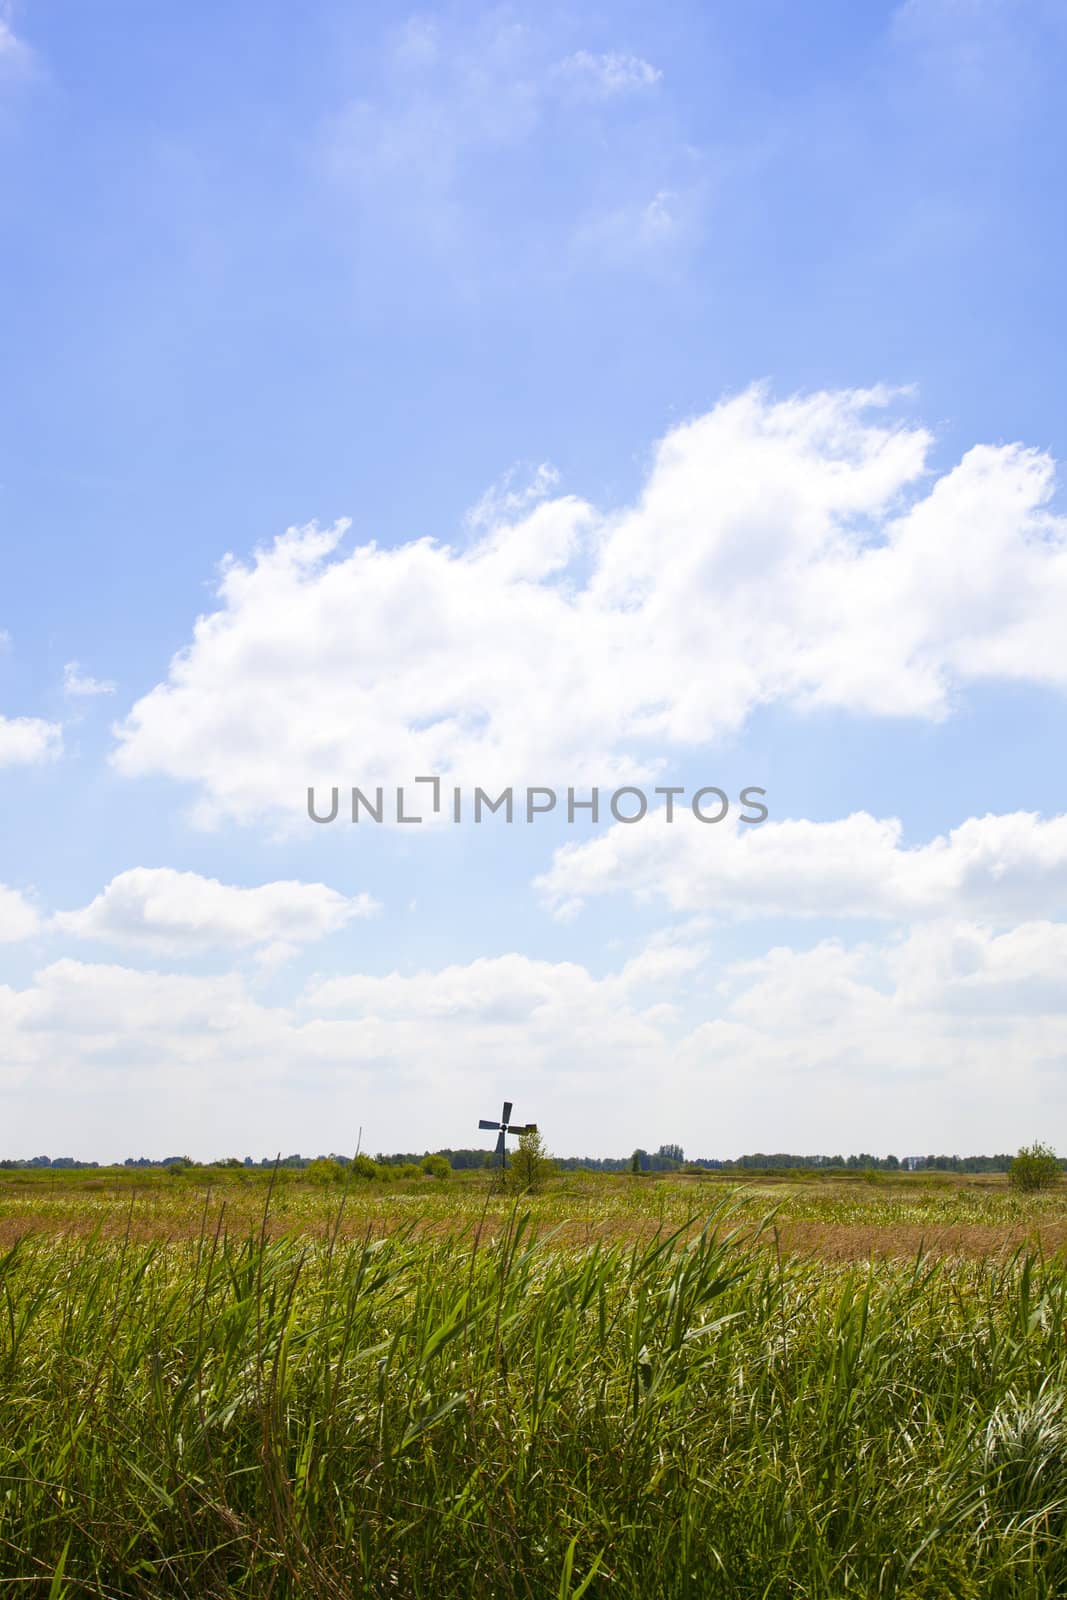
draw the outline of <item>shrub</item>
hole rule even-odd
[[[324,1185],[343,1182],[345,1177],[345,1169],[339,1162],[331,1158],[319,1158],[310,1162],[303,1175],[306,1180],[317,1185]]]
[[[371,1158],[363,1154],[356,1154],[351,1163],[351,1170],[353,1177],[363,1179],[371,1180],[382,1177],[389,1169],[380,1168]]]
[[[1021,1148],[1009,1167],[1009,1183],[1012,1188],[1025,1193],[1037,1192],[1051,1188],[1058,1182],[1061,1172],[1060,1163],[1052,1147],[1036,1142],[1031,1146]]]
[[[446,1157],[440,1154],[428,1154],[421,1163],[421,1171],[425,1175],[440,1179],[448,1178],[451,1174],[452,1168]]]

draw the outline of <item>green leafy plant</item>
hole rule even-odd
[[[428,1154],[421,1163],[421,1170],[423,1174],[439,1179],[444,1179],[451,1176],[452,1168],[446,1157],[440,1154]]]
[[[1036,1142],[1032,1145],[1021,1148],[1009,1167],[1009,1183],[1012,1188],[1023,1193],[1034,1193],[1052,1188],[1060,1179],[1062,1169],[1058,1158],[1050,1146]]]
[[[543,1138],[537,1129],[520,1134],[518,1146],[513,1155],[511,1165],[515,1180],[525,1189],[536,1190],[556,1169],[548,1154]]]
[[[1063,1224],[1067,1193],[1018,1196],[999,1177],[975,1200],[955,1187],[786,1184],[768,1200],[766,1189],[581,1173],[532,1195],[498,1194],[473,1172],[444,1182],[308,1184],[300,1172],[195,1170],[176,1183],[161,1171],[100,1175],[9,1173],[0,1182],[0,1221],[18,1218],[21,1236],[0,1246],[0,1592],[60,1599],[229,1600],[416,1600],[469,1595],[504,1600],[774,1600],[872,1595],[884,1600],[1050,1600],[1067,1594],[1067,1265],[1050,1249],[987,1254],[989,1236]],[[900,1249],[854,1261],[780,1248],[778,1230],[800,1221],[826,1226],[828,1242],[902,1232]],[[932,1236],[949,1224],[981,1250],[915,1253],[915,1227]]]
[[[328,1158],[319,1158],[310,1162],[303,1175],[306,1181],[320,1185],[325,1185],[333,1183],[343,1183],[345,1178],[345,1169],[338,1161]]]

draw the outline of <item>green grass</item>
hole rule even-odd
[[[125,1238],[31,1233],[0,1261],[0,1593],[47,1596],[512,1597],[632,1596],[776,1600],[780,1597],[903,1596],[959,1600],[1067,1594],[1066,1268],[1058,1262],[912,1259],[851,1266],[788,1257],[747,1237],[768,1199],[706,1185],[566,1184],[531,1202],[489,1196],[481,1184],[416,1185],[406,1197],[359,1192],[340,1203],[294,1184],[229,1192],[226,1209],[175,1179],[137,1201]],[[783,1209],[819,1207],[830,1220],[863,1202],[802,1193],[783,1189]],[[933,1221],[1020,1203],[955,1191]],[[871,1189],[870,1208],[935,1207],[942,1197],[917,1189],[889,1198]],[[136,1222],[152,1204],[176,1236],[139,1242]],[[3,1194],[0,1222],[46,1203],[41,1193]],[[57,1184],[51,1201],[85,1209],[97,1196]],[[694,1236],[684,1225],[697,1205],[707,1221]],[[203,1223],[178,1236],[195,1205]],[[622,1237],[619,1220],[648,1225]]]

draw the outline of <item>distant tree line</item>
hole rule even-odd
[[[680,1144],[663,1144],[654,1153],[639,1147],[628,1156],[612,1157],[571,1156],[554,1158],[554,1168],[561,1172],[587,1171],[608,1173],[685,1171],[868,1170],[890,1171],[917,1170],[965,1173],[1007,1173],[1014,1159],[1011,1154],[969,1155],[876,1156],[869,1153],[821,1155],[755,1152],[728,1159],[700,1157],[687,1159]],[[305,1170],[324,1161],[343,1171],[352,1166],[359,1177],[408,1175],[425,1171],[424,1162],[440,1156],[455,1171],[484,1169],[497,1164],[494,1149],[446,1148],[434,1151],[351,1156],[339,1153],[307,1157],[298,1153],[260,1159],[231,1157],[204,1164],[217,1169],[270,1169]],[[0,1159],[0,1170],[87,1170],[100,1168],[97,1161],[41,1155],[26,1159]],[[173,1155],[161,1159],[128,1157],[121,1164],[128,1168],[189,1168],[199,1164],[187,1155]],[[1067,1158],[1053,1157],[1061,1169],[1067,1171]]]
[[[97,1168],[99,1163],[95,1161],[83,1161],[70,1157],[49,1158],[48,1156],[38,1156],[28,1159],[0,1159],[0,1170],[26,1170],[39,1168],[66,1169],[76,1170]]]
[[[806,1156],[788,1153],[767,1153],[758,1152],[740,1156],[729,1162],[697,1160],[686,1165],[719,1169],[798,1170],[928,1170],[964,1173],[1008,1172],[1013,1159],[1011,1154],[961,1156],[944,1154],[901,1157],[894,1155],[878,1157],[868,1153]],[[1067,1158],[1062,1165],[1067,1169]]]

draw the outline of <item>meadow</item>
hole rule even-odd
[[[1001,1179],[895,1178],[636,1179],[569,1174],[533,1196],[492,1190],[484,1174],[339,1189],[280,1174],[119,1172],[6,1173],[0,1181],[0,1593],[66,1597],[527,1597],[536,1600],[607,1596],[759,1600],[851,1596],[1052,1599],[1067,1592],[1067,1196],[1014,1197]]]

